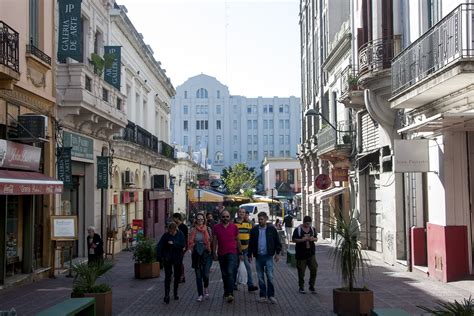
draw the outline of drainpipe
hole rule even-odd
[[[402,195],[405,201],[403,204],[404,221],[405,233],[406,255],[407,267],[407,271],[410,272],[412,271],[411,245],[411,228],[410,230],[411,222],[410,217],[411,201],[410,197],[406,195],[406,191],[411,192],[410,187],[410,180],[406,173],[402,173],[403,182],[402,191]],[[403,139],[407,138],[402,134],[401,138]]]

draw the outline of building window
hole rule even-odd
[[[233,106],[233,110],[234,114],[237,114],[238,112],[238,108],[237,104],[234,104]]]
[[[234,150],[233,157],[234,155],[234,160],[237,160],[238,158],[238,153],[235,151]]]
[[[253,151],[253,160],[256,161],[258,160],[258,152],[257,151]]]
[[[264,130],[268,129],[268,120],[264,120],[263,123],[263,128]]]
[[[274,151],[272,150],[270,150],[269,155],[269,157],[274,157]]]
[[[264,151],[264,157],[268,157],[268,151]]]
[[[250,145],[252,144],[252,135],[248,135],[248,140],[247,144]]]
[[[220,90],[217,90],[217,99],[220,99]]]
[[[273,113],[273,105],[269,105],[269,113]]]
[[[107,102],[109,101],[109,91],[107,89],[103,88],[102,89],[102,99]]]
[[[251,161],[252,159],[252,151],[248,151],[247,158],[248,161]]]
[[[221,145],[222,137],[223,136],[217,135],[216,138],[216,145],[220,146]]]
[[[253,135],[253,143],[254,145],[258,145],[258,136],[257,135]]]
[[[264,107],[263,112],[266,113],[268,112],[268,105],[264,105]]]
[[[273,135],[269,135],[269,144],[272,145],[274,144],[274,136]]]
[[[183,108],[183,113],[184,115],[188,115],[189,111],[189,109],[188,105],[184,105]]]
[[[284,120],[279,120],[279,128],[280,130],[284,129]]]
[[[280,157],[283,157],[284,156],[284,152],[282,149],[280,152]]]
[[[252,122],[253,121],[249,120],[247,122],[247,129],[250,129],[248,130],[252,129]]]
[[[252,112],[252,108],[251,105],[248,105],[247,108],[247,113],[251,113]]]
[[[286,152],[285,150],[286,157],[290,157],[290,152],[288,149]]]
[[[284,105],[284,113],[289,113],[289,105]]]
[[[268,135],[264,135],[263,138],[264,145],[268,145]]]
[[[234,135],[233,138],[233,144],[236,145],[237,145],[238,139],[237,140],[237,135]]]
[[[284,107],[285,106],[281,105],[279,107],[279,113],[283,113],[284,111]]]
[[[221,130],[221,120],[217,120],[216,123],[216,128],[217,130]]]
[[[269,120],[269,129],[273,129],[274,128],[273,121],[274,120]]]
[[[92,92],[92,80],[89,76],[85,76],[85,89],[90,92]]]
[[[196,123],[196,130],[208,130],[208,120],[197,120]]]
[[[258,125],[257,120],[253,120],[253,129],[257,130],[258,129]]]
[[[201,136],[196,136],[196,145],[199,146],[200,146],[201,142]]]
[[[184,99],[187,99],[188,95],[187,97],[187,91],[184,91]]]
[[[290,129],[290,121],[289,120],[285,120],[284,124],[285,122],[285,129]]]
[[[37,47],[38,47],[39,37],[38,33],[40,29],[39,26],[39,0],[30,0],[29,3],[29,35],[30,37],[28,42],[33,45]]]
[[[188,131],[188,122],[189,121],[185,120],[183,122],[183,129],[186,131]]]
[[[202,88],[201,88],[196,91],[196,98],[207,99],[208,97],[208,91],[206,89]]]
[[[198,119],[196,122],[196,130],[200,130],[200,122]]]
[[[215,157],[215,162],[218,163],[222,163],[224,159],[224,156],[222,152],[216,152]]]
[[[280,145],[284,144],[284,136],[283,135],[279,135],[279,143]]]
[[[290,139],[289,135],[285,135],[285,144],[289,144],[290,143],[289,139]]]
[[[121,111],[122,109],[122,99],[118,97],[116,99],[116,108]]]
[[[233,120],[233,129],[236,130],[237,128],[237,120]]]
[[[220,115],[221,113],[221,105],[216,105],[216,114]]]
[[[183,139],[183,145],[187,146],[188,144],[188,136],[184,136]]]

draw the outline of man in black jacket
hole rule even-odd
[[[259,225],[253,227],[250,233],[248,252],[249,261],[252,262],[252,257],[256,257],[256,268],[259,280],[260,296],[260,302],[266,302],[267,298],[272,304],[276,304],[277,302],[274,296],[273,273],[273,257],[276,263],[279,261],[279,255],[282,249],[282,246],[276,228],[271,224],[267,224],[268,218],[266,212],[260,212],[258,215],[258,221]],[[264,271],[266,275],[266,283]]]

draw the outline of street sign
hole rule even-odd
[[[328,189],[331,185],[332,182],[331,181],[330,177],[326,174],[321,174],[317,176],[315,180],[315,185],[318,189],[323,190],[324,190]]]

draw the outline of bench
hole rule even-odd
[[[40,312],[35,316],[70,316],[74,315],[89,316],[96,316],[95,298],[71,298]]]
[[[377,309],[373,309],[371,313],[372,316],[409,316],[410,314],[404,310],[403,309],[395,308],[375,308]]]

